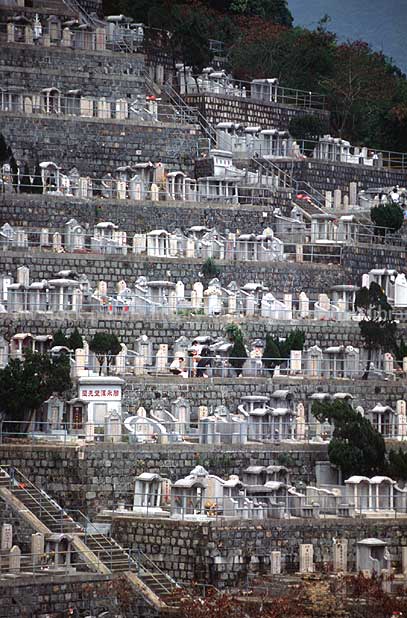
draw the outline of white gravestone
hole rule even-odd
[[[296,439],[302,442],[305,438],[306,429],[305,418],[305,409],[304,404],[301,402],[297,404],[296,417]]]
[[[164,372],[167,370],[168,362],[168,344],[160,344],[156,355],[156,368],[158,372]]]
[[[281,574],[281,552],[279,551],[272,551],[271,554],[271,574],[273,575],[277,575]]]
[[[41,560],[44,553],[44,544],[45,546],[44,535],[41,533],[36,533],[31,535],[31,547],[32,561],[33,565],[39,564]]]
[[[10,551],[9,556],[9,569],[10,573],[15,574],[16,574],[20,573],[21,565],[21,551],[19,547],[17,546],[13,546]]]
[[[309,299],[305,292],[301,292],[299,296],[299,307],[300,317],[303,318],[307,318],[309,315]]]
[[[306,573],[310,573],[314,572],[314,567],[313,556],[314,558],[313,549],[313,544],[301,544],[299,550],[300,573],[304,574]]]
[[[13,532],[12,525],[5,522],[2,526],[1,533],[1,550],[9,550],[12,548]]]
[[[95,426],[93,422],[86,422],[85,425],[85,442],[94,442],[95,436]]]

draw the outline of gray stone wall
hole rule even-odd
[[[107,281],[110,291],[117,282],[123,279],[132,287],[138,276],[146,276],[151,280],[182,280],[186,287],[186,294],[190,294],[193,283],[200,279],[199,274],[202,268],[203,260],[193,259],[174,259],[142,258],[132,255],[117,257],[94,254],[66,254],[14,252],[1,252],[2,272],[9,271],[15,276],[17,266],[29,264],[31,280],[46,279],[63,269],[69,269],[87,275],[92,286],[101,280]],[[219,278],[222,285],[227,286],[232,280],[242,285],[250,281],[262,282],[279,295],[285,292],[292,292],[297,295],[304,290],[314,298],[318,293],[324,292],[334,285],[347,282],[350,278],[337,266],[327,266],[323,268],[317,264],[306,264],[298,265],[288,262],[250,263],[219,262]]]
[[[26,91],[40,93],[43,88],[59,88],[64,95],[70,90],[80,89],[82,95],[100,96],[119,98],[123,97],[131,101],[135,100],[137,94],[145,94],[145,88],[142,72],[144,68],[144,56],[140,54],[124,54],[107,52],[97,52],[63,48],[47,48],[17,44],[4,43],[0,45],[0,80],[4,90],[23,87]]]
[[[355,572],[356,564],[356,543],[363,538],[376,537],[387,542],[393,560],[401,562],[401,546],[407,545],[407,524],[405,520],[376,521],[347,519],[315,520],[242,520],[233,522],[220,518],[216,521],[198,522],[135,518],[131,519],[115,516],[113,520],[112,535],[127,547],[138,548],[149,554],[157,564],[177,580],[189,583],[193,581],[215,585],[220,588],[242,584],[249,573],[270,573],[270,553],[276,550],[282,552],[282,567],[284,571],[294,572],[299,570],[299,545],[304,542],[314,546],[314,560],[317,570],[332,565],[332,539],[348,539],[348,569]]]
[[[12,510],[10,506],[1,499],[0,502],[0,524],[5,523],[11,524],[13,528],[13,544],[17,545],[20,547],[22,554],[27,554],[31,552],[31,537],[36,531],[33,527],[29,526],[19,515],[16,511]]]
[[[279,161],[276,162],[278,166],[291,174],[297,180],[302,180],[310,183],[313,187],[322,192],[328,190],[340,189],[347,194],[349,194],[349,182],[357,182],[359,190],[373,187],[390,187],[398,184],[402,186],[406,186],[407,178],[407,170],[403,171],[395,169],[391,170],[385,169],[380,169],[367,166],[333,162],[326,162],[318,160]]]
[[[190,125],[156,124],[131,120],[123,121],[94,118],[80,119],[76,117],[62,116],[58,118],[36,114],[30,115],[6,112],[1,112],[0,117],[0,130],[11,147],[17,160],[27,161],[33,174],[36,156],[41,161],[53,161],[62,167],[65,172],[76,166],[81,174],[100,179],[107,172],[114,173],[117,167],[134,164],[139,161],[160,160],[171,168],[180,169],[180,157],[184,155],[191,161],[196,151],[196,144],[199,131]]]
[[[197,419],[199,406],[206,405],[211,410],[220,405],[226,405],[230,411],[236,412],[243,396],[252,395],[271,396],[276,389],[287,389],[293,394],[295,401],[309,402],[309,396],[318,391],[328,392],[332,395],[338,392],[350,393],[354,398],[354,406],[361,405],[366,411],[370,410],[379,402],[385,405],[389,405],[395,409],[397,400],[405,398],[405,387],[402,381],[393,382],[336,380],[316,379],[301,380],[286,378],[264,379],[242,378],[231,380],[216,378],[212,380],[192,379],[184,380],[171,377],[164,378],[137,378],[129,379],[124,390],[124,407],[129,414],[135,414],[139,406],[143,406],[146,410],[150,410],[159,400],[165,408],[169,409],[170,403],[179,397],[184,397],[190,402],[192,418]]]
[[[225,477],[231,474],[242,475],[243,470],[250,465],[269,465],[287,460],[284,450],[277,446],[263,445],[242,446],[237,450],[223,446],[219,447],[194,444],[186,445],[129,445],[123,444],[109,445],[103,443],[81,447],[33,445],[35,444],[0,444],[0,465],[12,465],[20,470],[36,485],[42,488],[66,509],[80,510],[92,518],[102,509],[117,507],[118,501],[124,500],[128,506],[133,502],[134,478],[143,472],[156,472],[174,481],[187,475],[198,464],[203,465],[212,473]],[[297,445],[290,453],[290,465],[293,481],[315,482],[314,466],[316,461],[327,459],[326,445],[316,445],[308,447]]]
[[[8,222],[12,225],[43,227],[51,227],[60,231],[69,218],[75,217],[82,225],[89,225],[91,229],[99,221],[111,221],[130,234],[165,228],[168,232],[179,228],[184,231],[195,225],[214,227],[221,233],[234,232],[238,229],[245,231],[261,232],[266,226],[270,225],[271,212],[261,206],[204,204],[206,203],[133,202],[129,200],[83,199],[72,197],[53,196],[49,194],[41,195],[7,193],[0,196],[0,224]],[[284,207],[290,203],[290,199],[281,197],[275,204]]]
[[[64,315],[51,317],[43,314],[23,314],[12,316],[0,313],[0,332],[6,336],[20,332],[29,332],[33,334],[51,333],[61,328],[68,332],[77,326],[83,336],[88,339],[100,330],[114,331],[130,349],[134,349],[136,339],[143,333],[151,340],[155,353],[160,343],[168,343],[170,348],[180,336],[185,336],[190,340],[199,335],[209,335],[213,337],[224,337],[226,325],[233,321],[229,318],[211,318],[203,316],[188,317],[183,315],[169,319],[163,318],[140,317],[122,319],[106,316],[81,315],[78,319]],[[297,321],[284,321],[274,322],[264,319],[233,320],[240,324],[247,344],[258,338],[265,338],[267,332],[284,339],[295,328],[305,331],[305,347],[317,344],[323,348],[336,345],[353,345],[359,347],[363,346],[358,323],[353,322]],[[404,335],[405,329],[401,327],[400,333]]]
[[[26,576],[0,581],[0,618],[20,618],[24,616],[32,618],[39,618],[50,616],[61,618],[70,615],[69,610],[74,607],[75,615],[98,615],[103,611],[109,611],[109,615],[116,615],[117,610],[125,618],[158,618],[161,614],[155,610],[136,594],[124,578],[117,579],[95,574],[59,575],[46,574],[48,575]]]
[[[313,109],[306,109],[274,103],[259,103],[240,98],[208,94],[197,94],[184,97],[188,104],[199,109],[199,110],[214,127],[218,122],[231,121],[242,124],[245,126],[259,126],[263,129],[275,128],[281,130],[287,130],[291,119],[296,117],[300,117],[306,115],[313,115],[323,119],[329,120],[329,112]]]
[[[98,221],[112,221],[130,235],[155,229],[166,229],[171,232],[178,228],[185,232],[194,225],[203,225],[210,228],[215,227],[221,233],[240,231],[258,233],[271,224],[272,213],[259,206],[238,205],[238,206],[197,203],[159,203],[96,199],[92,200],[46,195],[37,196],[25,194],[6,193],[0,196],[0,225],[7,222],[13,225],[38,228],[43,227],[61,231],[68,219],[74,217],[83,225],[92,228]],[[326,264],[325,270],[332,274],[320,273],[322,267],[303,264],[273,264],[271,268],[286,268],[291,272],[297,271],[303,279],[304,284],[300,291],[307,288],[309,282],[305,274],[308,268],[313,269],[323,277],[332,277],[333,281],[341,283],[352,283],[364,273],[373,268],[394,268],[404,271],[407,255],[406,250],[399,247],[383,246],[377,244],[369,246],[342,246],[342,270]],[[242,265],[248,274],[253,267],[264,273],[269,269],[270,264],[262,264],[256,265],[248,263]],[[275,205],[284,208],[290,203],[289,195],[278,198]],[[116,258],[115,263],[124,265],[130,258]],[[288,284],[293,280],[291,275],[284,283]],[[94,256],[94,259],[102,260],[102,256]],[[180,262],[171,260],[172,265]],[[287,284],[284,291],[290,291]],[[111,266],[111,258],[106,258]],[[43,259],[36,255],[36,259]]]

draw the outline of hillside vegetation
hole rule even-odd
[[[292,16],[285,0],[138,0],[105,0],[105,14],[124,13],[148,25],[173,32],[169,40],[169,49],[174,59],[190,64],[196,74],[211,61],[208,39],[222,40],[226,47],[228,68],[236,78],[248,80],[261,77],[278,77],[283,86],[326,94],[332,120],[331,132],[348,139],[355,145],[367,145],[373,148],[407,151],[407,80],[401,71],[381,53],[373,51],[364,41],[338,43],[336,35],[328,30],[329,23],[321,20],[314,30],[292,26]]]

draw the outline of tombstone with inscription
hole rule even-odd
[[[13,540],[13,530],[12,525],[7,523],[3,523],[1,530],[1,549],[2,551],[11,549],[13,544],[12,542]]]
[[[277,575],[281,574],[281,551],[272,551],[271,554],[271,560],[270,558],[271,566],[271,574],[273,575]]]
[[[43,533],[36,533],[31,535],[31,548],[32,562],[33,566],[37,565],[41,562],[44,552],[45,542]]]
[[[314,572],[314,553],[312,544],[300,544],[299,551],[299,555],[300,573],[303,574],[310,573]]]
[[[122,433],[122,422],[121,415],[116,411],[112,411],[105,419],[105,429],[104,442],[110,442],[115,443],[121,441]]]
[[[333,546],[333,569],[335,573],[340,573],[338,572],[347,573],[347,562],[348,540],[346,539],[334,539]]]

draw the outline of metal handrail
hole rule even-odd
[[[41,494],[47,501],[57,508],[58,508],[61,514],[61,518],[64,513],[66,513],[63,508],[50,497],[41,489],[37,488],[23,473],[16,468],[14,468],[14,472],[22,479],[25,484],[28,483],[36,492]],[[22,488],[15,487],[15,489],[21,489],[37,504],[40,509],[40,513],[44,512],[47,515],[56,523],[54,524],[61,525],[61,531],[63,526],[62,521],[60,521],[40,502],[38,500],[26,487]],[[11,490],[13,489],[12,485],[13,477],[9,474]],[[8,466],[0,466],[1,469],[4,470],[8,468]],[[68,516],[70,520],[70,523],[76,523],[73,519]],[[14,478],[16,481],[16,474],[14,474]]]
[[[258,157],[252,156],[250,160],[254,162],[256,165],[260,165],[266,171],[268,165],[286,180],[287,179],[289,184],[288,188],[299,193],[300,190],[308,196],[312,201],[314,206],[321,209],[322,212],[327,212],[325,205],[325,199],[324,195],[307,181],[298,180],[285,170],[281,168],[273,161],[269,159],[264,159],[264,157]],[[265,164],[261,162],[262,158]]]
[[[104,542],[111,546],[111,551],[114,547],[123,552],[123,555],[129,560],[129,565],[132,565],[139,570],[139,565],[136,560],[132,557],[130,552],[128,552],[112,537],[107,537],[104,533],[99,531],[84,513],[79,510],[75,510],[85,522],[87,527],[84,527],[85,533],[85,545],[87,536],[86,531],[89,525],[97,531],[97,535],[102,538]],[[178,585],[145,554],[141,550],[137,550],[137,553],[141,556],[154,567],[154,569],[164,576],[176,585]],[[91,535],[95,543],[100,547],[100,551],[108,555],[109,557],[109,548],[104,547],[95,536]],[[167,593],[172,591],[168,589],[160,581],[155,578],[154,573],[148,570],[148,575],[152,577]],[[112,550],[110,553],[110,561],[112,558]]]
[[[200,111],[198,108],[191,108],[173,87],[169,82],[166,82],[163,87],[165,93],[173,104],[174,104],[178,107],[185,108],[189,110],[191,114],[195,113],[197,115],[199,123],[202,129],[207,136],[210,140],[212,144],[216,147],[217,141],[217,132],[213,126]]]

